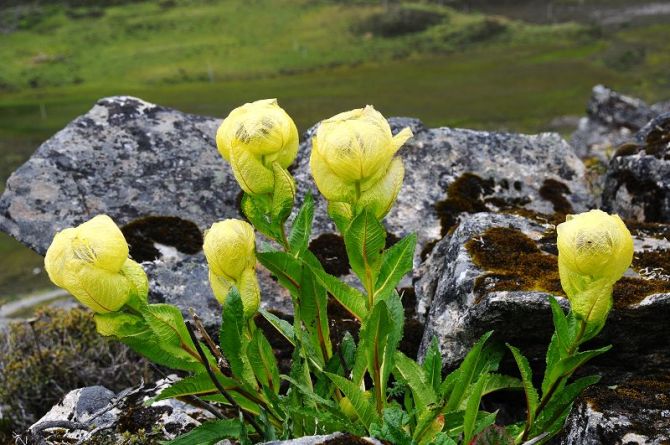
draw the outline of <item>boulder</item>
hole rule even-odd
[[[122,226],[145,217],[173,217],[167,224],[180,220],[194,224],[202,231],[216,220],[237,215],[236,201],[239,190],[232,175],[214,146],[214,136],[219,120],[187,114],[145,102],[135,98],[122,96],[102,99],[86,114],[77,118],[39,147],[29,160],[12,174],[0,201],[0,228],[40,254],[44,254],[54,234],[61,229],[79,224],[98,214],[106,213]]]
[[[597,85],[592,89],[592,94],[587,106],[587,115],[580,120],[577,129],[572,135],[571,143],[580,157],[585,158],[594,157],[603,162],[607,162],[618,146],[631,140],[634,134],[652,119],[661,113],[670,111],[670,103],[666,102],[655,104],[650,106],[640,99],[624,95],[602,85]]]
[[[605,178],[602,199],[603,208],[619,214],[623,217],[646,222],[670,222],[670,113],[665,113],[652,120],[637,133],[633,141],[619,148],[609,164]]]
[[[553,328],[548,299],[553,294],[566,309],[567,303],[560,285],[557,264],[556,233],[553,225],[514,215],[479,213],[464,218],[460,225],[437,245],[431,257],[421,268],[421,276],[415,287],[418,301],[430,308],[419,355],[425,351],[433,337],[437,337],[447,369],[455,367],[479,336],[493,329],[496,337],[520,348],[528,357],[533,367],[539,371],[544,367],[544,356]],[[587,346],[592,347],[612,343],[612,350],[594,362],[605,383],[615,382],[626,376],[646,375],[666,369],[670,364],[670,347],[663,329],[656,328],[665,325],[670,314],[670,248],[670,226],[627,222],[634,237],[635,253],[632,267],[614,287],[614,306],[604,330]]]
[[[670,374],[652,375],[641,378],[619,382],[616,386],[606,387],[601,386],[590,388],[577,400],[566,422],[565,432],[561,440],[561,445],[605,444],[620,445],[658,445],[670,442]]]
[[[209,288],[206,263],[202,251],[202,232],[214,222],[224,218],[239,217],[238,204],[240,190],[229,167],[216,150],[214,135],[221,120],[188,114],[149,103],[136,98],[122,96],[102,99],[86,114],[77,118],[39,147],[29,160],[13,173],[0,200],[0,228],[40,254],[44,254],[56,232],[87,220],[98,214],[106,213],[120,225],[129,243],[131,257],[143,264],[151,282],[150,297],[152,301],[176,304],[186,312],[192,306],[208,327],[218,324],[220,308]],[[266,308],[286,311],[291,307],[288,297],[263,270]]]
[[[436,242],[458,223],[459,215],[484,211],[541,214],[550,220],[556,213],[563,214],[583,211],[593,206],[594,202],[584,178],[585,168],[570,146],[555,132],[532,135],[478,131],[450,128],[426,128],[419,120],[407,118],[389,118],[393,134],[409,126],[415,135],[398,151],[405,164],[405,179],[396,204],[385,220],[388,231],[395,239],[415,231],[419,235],[415,261],[416,266],[431,251]],[[311,137],[315,131],[314,127],[306,133],[306,139],[301,145],[294,172],[301,198],[308,189],[317,197],[318,193],[309,172],[309,158],[311,151]],[[319,198],[315,215],[317,235],[327,233],[332,237],[335,232],[334,226],[327,216],[325,202]]]
[[[101,386],[81,388],[71,391],[43,417],[29,428],[26,436],[34,443],[89,443],[95,440],[101,443],[127,443],[129,434],[141,443],[151,433],[153,439],[170,440],[188,431],[204,422],[215,418],[209,411],[172,399],[146,404],[148,400],[154,397],[171,382],[175,381],[176,376],[170,376],[151,386],[126,389],[117,394]]]
[[[185,311],[193,306],[210,327],[218,321],[218,307],[207,284],[205,265],[201,251],[202,231],[219,219],[240,216],[237,202],[241,193],[229,168],[216,150],[214,138],[219,119],[191,115],[126,96],[102,99],[86,114],[78,118],[39,147],[33,156],[11,176],[0,202],[0,228],[43,255],[57,230],[78,224],[103,212],[119,223],[131,247],[131,257],[143,263],[151,282],[151,300],[175,303]],[[555,134],[524,135],[445,128],[428,129],[415,118],[390,118],[393,131],[409,126],[416,135],[401,151],[408,172],[396,206],[386,219],[391,241],[414,231],[420,235],[415,264],[428,254],[435,242],[457,223],[460,214],[483,211],[502,211],[552,215],[587,210],[594,202],[583,179],[584,167],[567,143]],[[311,178],[308,164],[314,127],[307,132],[294,168],[301,200],[310,188],[319,201],[311,248],[331,273],[352,279],[347,263],[341,261],[344,249],[342,240],[335,232]],[[262,270],[265,307],[289,315],[291,307],[289,296]],[[412,285],[407,279],[402,286]]]

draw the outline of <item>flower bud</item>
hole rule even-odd
[[[570,300],[573,311],[577,316],[588,321],[594,320],[603,325],[612,304],[612,286],[621,277],[631,264],[633,256],[633,241],[630,233],[618,215],[611,215],[599,210],[593,210],[577,215],[568,215],[565,222],[557,226],[557,245],[559,252],[559,273],[563,289]]]
[[[390,209],[399,191],[405,173],[400,159],[394,159],[396,152],[412,135],[411,129],[405,128],[394,137],[386,119],[370,105],[364,108],[342,113],[321,122],[313,141],[310,162],[311,171],[317,186],[326,199],[332,202],[345,202],[353,206],[356,211],[370,207],[381,219]]]
[[[256,258],[255,253],[255,235],[252,227],[246,222],[234,219],[229,219],[214,223],[205,234],[203,249],[209,265],[209,277],[212,290],[217,300],[223,305],[232,286],[236,286],[240,293],[244,308],[245,316],[250,317],[257,311],[260,303],[260,291],[255,271]]]
[[[75,228],[68,228],[56,234],[45,256],[45,268],[52,282],[58,286],[67,290],[82,303],[97,313],[105,313],[119,310],[134,295],[145,298],[148,291],[148,282],[142,267],[128,258],[129,251],[124,235],[108,215],[99,215]]]
[[[231,165],[235,178],[246,193],[258,195],[272,193],[274,184],[272,164],[276,162],[285,169],[296,159],[299,141],[298,132],[292,119],[278,104],[276,99],[267,99],[245,104],[235,109],[226,117],[217,131],[216,140],[219,152]]]

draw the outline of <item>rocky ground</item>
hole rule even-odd
[[[614,289],[614,308],[604,332],[592,343],[613,344],[614,348],[585,371],[602,375],[603,381],[580,397],[568,420],[561,444],[658,444],[670,442],[670,347],[667,324],[670,308],[670,103],[649,105],[597,85],[584,118],[569,143],[554,133],[527,135],[444,128],[427,128],[415,118],[390,118],[394,130],[410,125],[416,136],[401,151],[407,173],[397,205],[385,220],[390,234],[399,237],[414,231],[419,235],[414,276],[402,283],[409,319],[405,349],[420,355],[433,336],[437,336],[447,367],[456,365],[477,337],[492,328],[499,337],[521,348],[539,370],[552,328],[547,295],[552,294],[565,304],[557,274],[555,225],[567,215],[598,207],[621,214],[635,237],[635,256],[632,267]],[[210,328],[216,326],[219,308],[208,287],[206,266],[201,249],[202,231],[219,218],[239,217],[239,190],[229,168],[215,150],[214,135],[219,120],[182,113],[126,96],[101,99],[89,113],[78,118],[44,144],[11,176],[0,202],[0,228],[43,255],[55,232],[105,212],[122,225],[134,259],[141,261],[151,280],[151,300],[175,304],[185,311],[192,306]],[[74,441],[96,437],[117,438],[140,430],[124,421],[129,414],[153,419],[145,433],[171,437],[202,421],[209,413],[177,403],[145,407],[146,387],[116,395],[100,387],[81,389],[71,393],[30,429],[29,435],[38,442],[69,435]],[[342,261],[344,244],[326,217],[323,201],[319,201],[311,248],[329,272],[349,279],[351,272]],[[285,317],[291,317],[289,298],[262,269],[263,306]],[[302,198],[307,190],[316,191],[308,173],[311,128],[306,134],[293,170]]]

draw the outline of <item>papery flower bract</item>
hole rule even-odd
[[[404,169],[399,158],[394,159],[398,150],[413,134],[407,127],[394,136],[386,119],[370,105],[364,108],[341,113],[320,123],[316,135],[313,139],[310,166],[316,185],[327,200],[334,202],[344,202],[353,206],[357,212],[365,208],[371,209],[380,219],[390,210],[402,184]]]
[[[255,235],[252,227],[246,222],[234,219],[228,219],[213,224],[205,233],[203,249],[209,265],[209,277],[212,290],[217,300],[223,305],[232,286],[236,286],[241,296],[245,315],[247,319],[257,312],[260,302],[260,291],[255,270],[256,261],[255,252]]]
[[[129,251],[124,235],[108,215],[100,215],[74,228],[68,228],[56,234],[45,256],[45,268],[52,282],[58,286],[67,290],[82,303],[97,313],[105,313],[119,310],[134,295],[145,299],[148,291],[148,281],[141,266],[128,258]]]
[[[298,131],[292,119],[278,104],[276,99],[267,99],[245,104],[233,110],[224,120],[217,131],[216,137],[217,147],[220,153],[231,165],[235,178],[246,193],[258,195],[272,192],[274,184],[272,164],[276,162],[285,169],[296,159],[299,142]]]
[[[557,239],[559,271],[562,286],[570,301],[574,313],[584,319],[604,323],[612,304],[612,287],[616,281],[620,279],[631,264],[633,256],[633,242],[630,232],[618,215],[610,215],[600,210],[592,210],[588,212],[576,215],[568,215],[565,222],[557,226]]]

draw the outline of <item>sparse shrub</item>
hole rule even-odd
[[[607,50],[603,56],[603,61],[607,67],[620,71],[628,71],[644,63],[646,56],[646,52],[644,47],[640,45],[630,44],[614,44]]]
[[[507,25],[503,20],[493,17],[488,17],[469,26],[468,26],[456,33],[449,36],[447,40],[452,40],[456,45],[461,46],[478,43],[492,39],[498,36],[507,30]]]
[[[446,15],[440,12],[409,6],[394,6],[387,11],[369,16],[354,27],[354,31],[361,34],[370,33],[376,36],[387,37],[395,37],[420,32],[445,20]]]
[[[7,437],[12,431],[19,431],[31,425],[70,390],[85,386],[102,385],[114,391],[137,385],[141,378],[151,379],[152,375],[147,362],[118,342],[111,342],[97,334],[92,312],[81,309],[66,310],[60,309],[44,309],[36,314],[35,318],[28,322],[12,324],[4,335],[0,335],[0,406],[4,406],[3,412],[8,416],[8,422],[2,426]],[[0,443],[4,439],[0,431]]]

